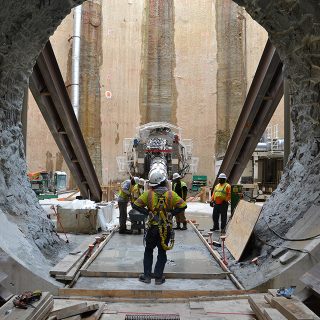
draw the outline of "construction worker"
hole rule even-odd
[[[173,186],[172,190],[178,194],[185,202],[187,198],[187,196],[188,189],[185,182],[181,180],[181,176],[177,173],[173,173]],[[176,222],[177,226],[173,229],[178,230],[187,230],[187,223],[184,210],[176,215]],[[181,224],[183,225],[181,228]]]
[[[226,182],[227,178],[224,173],[220,173],[218,177],[218,184],[214,188],[212,196],[210,205],[213,206],[213,212],[212,216],[213,220],[213,228],[209,231],[219,231],[219,218],[221,214],[221,232],[224,234],[227,220],[227,212],[229,203],[231,196],[231,185]]]
[[[119,193],[118,201],[119,213],[119,233],[122,234],[131,234],[133,230],[128,230],[126,226],[127,216],[127,208],[129,200],[131,200],[132,195],[132,191],[135,185],[139,183],[139,178],[137,177],[131,177],[131,179],[126,180],[122,182]]]
[[[142,195],[144,191],[144,187],[145,181],[143,178],[140,178],[133,188],[131,194],[131,203],[133,203]]]
[[[167,260],[166,251],[172,249],[174,242],[174,232],[172,229],[172,217],[178,213],[185,210],[187,206],[184,200],[177,195],[174,191],[169,191],[167,184],[167,178],[166,173],[160,170],[154,170],[149,172],[149,183],[150,189],[142,194],[133,204],[133,208],[148,216],[149,218],[147,224],[148,227],[145,234],[145,248],[143,264],[144,266],[144,273],[139,276],[139,281],[146,283],[151,283],[151,278],[153,259],[153,251],[156,246],[158,249],[157,261],[154,270],[155,280],[155,284],[160,285],[166,281],[163,275],[164,268]]]

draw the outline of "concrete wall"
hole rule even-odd
[[[215,7],[211,0],[186,0],[184,1],[175,1],[175,35],[176,65],[175,76],[178,95],[177,104],[177,123],[182,129],[183,138],[193,138],[193,152],[195,156],[200,158],[198,170],[198,175],[207,175],[209,180],[212,180],[214,172],[214,160],[216,132],[216,77],[217,69],[216,52],[215,15]]]
[[[101,93],[102,97],[101,102],[102,142],[102,175],[104,184],[111,180],[119,179],[125,177],[117,172],[116,156],[122,154],[123,139],[133,137],[140,122],[139,101],[139,96],[141,65],[142,29],[144,6],[144,2],[135,0],[128,1],[120,0],[109,0],[107,3],[103,1],[103,34],[102,38],[103,58],[103,64],[100,69]],[[111,98],[106,97],[107,90],[111,92]]]
[[[28,111],[27,147],[26,158],[29,172],[44,170],[59,170],[68,171],[67,167],[52,136],[36,103],[33,98],[32,94],[29,90]],[[71,42],[68,41],[72,35],[73,25],[73,15],[71,12],[63,21],[54,34],[50,39],[64,80],[67,81],[68,60],[68,56],[71,46]]]
[[[176,88],[175,104],[172,110],[172,118],[177,118],[177,125],[182,128],[183,138],[192,138],[194,143],[194,156],[200,158],[198,174],[208,176],[209,182],[213,180],[217,140],[217,125],[220,129],[226,128],[226,122],[217,119],[217,110],[221,119],[228,119],[228,130],[231,135],[244,99],[243,90],[249,88],[267,38],[267,33],[244,11],[236,7],[232,1],[192,0],[173,1],[175,66],[173,75]],[[126,176],[117,172],[116,156],[122,154],[122,143],[124,138],[134,137],[137,127],[146,120],[143,107],[146,58],[146,31],[148,20],[148,2],[140,0],[110,0],[102,2],[102,22],[101,33],[102,45],[101,64],[97,76],[99,80],[101,121],[96,121],[97,127],[101,126],[101,141],[102,185],[111,180],[121,179]],[[49,168],[55,169],[58,150],[48,130],[36,105],[31,96],[29,103],[27,154],[28,165],[30,171]],[[68,58],[70,47],[68,40],[72,34],[72,15],[68,15],[51,39],[64,78],[69,81],[66,75],[69,66]],[[223,36],[231,27],[235,36],[240,31],[241,39],[234,42],[238,45],[233,46],[233,39],[229,37],[227,46]],[[225,90],[228,72],[232,72],[234,86],[229,90]],[[282,123],[282,109],[278,108],[276,117],[271,124]],[[217,90],[224,95],[217,104]],[[217,18],[217,12],[223,13],[223,17]],[[235,68],[234,64],[241,64],[240,68]],[[52,153],[52,162],[48,159]],[[233,56],[238,57],[235,63]]]

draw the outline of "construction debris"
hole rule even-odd
[[[295,297],[292,297],[292,299],[287,299],[286,297],[282,297],[276,296],[278,290],[269,290],[267,294],[258,294],[250,295],[248,299],[250,305],[256,316],[260,320],[280,320],[284,319],[295,320],[311,320],[320,319],[320,318],[307,307],[299,300]]]
[[[5,304],[0,308],[0,319],[7,320],[43,320],[47,319],[53,307],[54,302],[51,294],[47,292],[43,292],[39,300],[26,305],[27,309],[18,308],[14,306],[14,301],[17,301],[18,296],[13,297]]]

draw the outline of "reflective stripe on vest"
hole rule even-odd
[[[225,183],[222,188],[219,183],[214,189],[214,200],[219,197],[220,199],[225,200],[227,195],[227,193],[225,189],[226,189],[227,185],[227,183]]]
[[[166,210],[167,211],[171,211],[173,206],[173,195],[172,191],[167,191],[162,195],[157,195],[157,203],[155,203],[156,201],[156,192],[152,190],[151,189],[148,193],[148,198],[147,202],[148,210],[152,212],[154,212],[155,209],[158,203],[159,198],[163,197],[165,198]]]

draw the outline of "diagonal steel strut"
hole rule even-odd
[[[33,73],[30,78],[29,87],[47,124],[65,160],[67,165],[75,180],[83,197],[89,199],[96,201],[101,201],[102,191],[93,165],[77,120],[72,107],[71,102],[58,66],[50,41],[49,40],[40,54],[34,67]]]
[[[256,147],[283,95],[283,80],[282,63],[278,54],[268,39],[263,53],[243,107],[226,152],[218,174],[224,172],[227,176],[230,183],[237,183]]]

